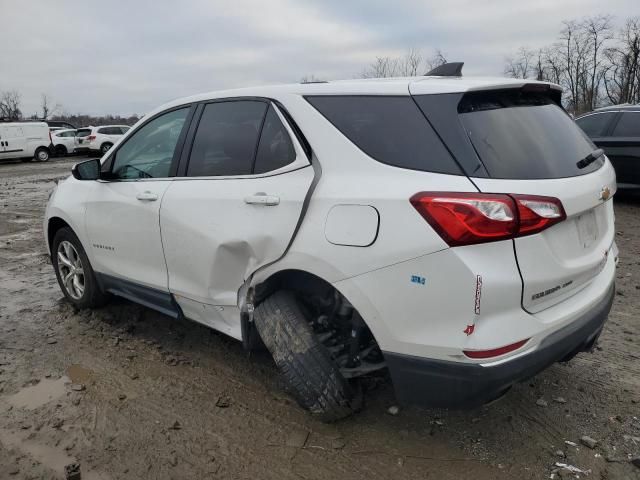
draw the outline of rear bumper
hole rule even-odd
[[[572,358],[577,353],[590,350],[600,333],[613,303],[616,288],[612,284],[606,295],[584,315],[563,328],[544,338],[535,351],[507,362],[494,366],[486,366],[441,360],[437,360],[386,352],[385,357],[392,379],[398,401],[402,404],[414,404],[422,406],[457,408],[469,408],[482,405],[498,397],[515,383],[530,378],[554,363]]]

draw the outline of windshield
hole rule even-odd
[[[512,91],[482,92],[465,95],[458,106],[459,117],[466,132],[491,178],[514,179],[545,179],[569,177],[587,174],[600,168],[604,162],[603,157],[580,169],[577,163],[595,150],[595,146],[575,124],[565,111],[545,96],[540,94],[523,93],[519,90]]]

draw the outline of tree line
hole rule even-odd
[[[556,41],[546,46],[536,49],[521,47],[505,61],[504,75],[511,77],[555,82],[563,87],[566,108],[575,114],[583,113],[605,105],[630,103],[640,104],[640,17],[627,18],[621,28],[614,28],[613,17],[609,15],[597,15],[585,18],[564,21]]]
[[[22,110],[21,104],[22,98],[21,94],[15,90],[0,92],[0,120],[5,121],[36,120],[42,120],[63,121],[71,124],[77,127],[115,124],[126,125],[132,125],[138,121],[140,117],[136,115],[125,117],[118,115],[109,115],[95,116],[84,114],[71,114],[64,112],[62,106],[58,103],[54,103],[49,95],[42,93],[39,111],[29,116],[24,116]]]

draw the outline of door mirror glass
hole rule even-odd
[[[100,178],[100,167],[101,169],[100,159],[96,158],[79,163],[74,165],[72,169],[72,173],[73,177],[79,180],[96,180]]]

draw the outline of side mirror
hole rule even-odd
[[[75,164],[72,168],[72,173],[73,177],[79,180],[98,180],[100,177],[101,166],[100,161],[101,160],[96,158]]]

